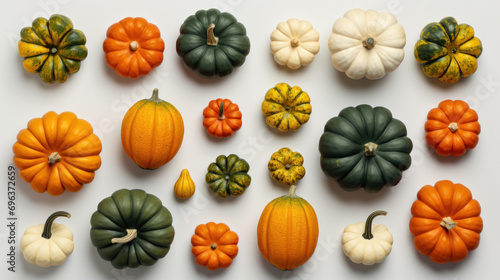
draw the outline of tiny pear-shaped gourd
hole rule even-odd
[[[189,172],[187,169],[183,169],[181,172],[179,179],[177,180],[174,186],[174,192],[177,197],[184,199],[186,199],[190,197],[194,194],[196,188],[194,182],[190,176]]]

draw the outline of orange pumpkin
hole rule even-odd
[[[473,149],[477,144],[479,140],[478,136],[481,130],[476,111],[470,108],[466,102],[459,100],[445,100],[440,103],[437,108],[430,110],[427,116],[427,120],[425,124],[426,138],[428,145],[435,149],[438,154],[444,156],[452,155],[453,156],[461,156],[468,150]]]
[[[201,224],[196,227],[195,232],[191,239],[192,246],[192,254],[196,257],[196,261],[200,266],[204,266],[210,270],[215,270],[221,268],[226,268],[231,265],[238,252],[238,248],[237,246],[239,239],[238,235],[234,232],[224,223],[218,223],[210,222],[206,224]]]
[[[52,111],[47,113],[41,118],[36,118],[29,121],[26,129],[22,129],[17,136],[17,141],[13,146],[14,157],[13,161],[20,171],[19,174],[22,179],[30,184],[33,190],[40,193],[47,192],[54,196],[60,195],[65,191],[76,192],[81,190],[82,186],[93,181],[95,172],[101,165],[101,159],[99,155],[102,149],[101,141],[93,132],[93,128],[87,121],[80,119],[72,112],[64,112],[59,114]]]
[[[433,262],[441,264],[451,262],[458,262],[466,258],[469,252],[477,248],[480,240],[480,234],[483,228],[483,222],[480,216],[481,208],[477,200],[473,199],[470,190],[461,184],[455,184],[447,179],[436,183],[434,187],[429,185],[422,187],[417,195],[417,199],[413,204],[411,208],[412,217],[409,225],[411,233],[414,235],[414,243],[417,250],[422,254],[430,257]]]
[[[238,105],[227,99],[218,98],[218,99],[210,101],[208,106],[204,109],[203,113],[204,119],[203,124],[209,134],[216,137],[228,137],[232,135],[236,131],[240,129],[242,125],[242,114],[239,109]]]
[[[160,99],[158,96],[158,89],[154,89],[151,99],[143,99],[134,104],[126,113],[122,121],[121,134],[122,145],[127,155],[138,165],[144,169],[155,169],[169,162],[177,153],[182,143],[184,132],[184,126],[182,117],[179,111],[170,103]]]
[[[261,253],[267,261],[282,270],[291,270],[303,265],[313,255],[318,241],[319,229],[317,217],[313,208],[305,199],[298,197],[295,193],[296,188],[293,184],[289,189],[289,194],[277,198],[270,202],[265,208],[262,213],[258,224],[257,233],[258,246]]]
[[[127,17],[109,27],[106,34],[107,37],[103,44],[103,48],[107,65],[115,70],[121,77],[129,77],[133,79],[149,74],[153,69],[161,64],[163,60],[163,53],[165,46],[164,42],[160,36],[160,31],[157,26],[140,17],[135,18]]]

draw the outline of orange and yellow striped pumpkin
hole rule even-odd
[[[151,99],[143,99],[134,104],[126,113],[122,121],[121,134],[122,145],[127,155],[138,165],[144,169],[156,169],[169,162],[177,153],[182,143],[184,132],[184,126],[182,117],[179,111],[170,103],[160,99],[158,96],[158,89],[154,89]]]
[[[64,112],[60,114],[50,111],[41,118],[36,118],[29,121],[26,129],[22,129],[17,136],[17,142],[13,145],[14,163],[19,169],[19,174],[22,179],[30,184],[33,190],[40,193],[46,192],[56,197],[66,191],[75,192],[81,190],[82,186],[94,180],[95,171],[101,167],[100,153],[102,149],[101,141],[93,132],[93,128],[87,121],[80,119],[72,112]]]
[[[319,232],[319,227],[316,214],[312,206],[304,199],[295,194],[296,186],[292,185],[288,194],[277,198],[273,200],[265,207],[258,223],[257,234],[258,246],[261,253],[267,261],[282,270],[291,270],[296,268],[307,262],[314,252],[317,244]]]

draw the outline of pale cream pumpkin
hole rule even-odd
[[[341,240],[344,254],[348,257],[355,263],[367,265],[371,265],[382,262],[391,251],[393,242],[393,237],[386,226],[381,224],[377,225],[373,225],[373,219],[379,215],[385,215],[388,213],[384,211],[375,211],[367,218],[366,222],[361,222],[347,226],[344,230]]]
[[[293,18],[285,22],[280,22],[270,36],[271,41],[270,46],[271,51],[274,55],[274,60],[281,65],[285,65],[292,69],[297,69],[302,66],[306,66],[313,62],[315,55],[320,51],[319,34],[313,27],[311,23],[305,20],[300,20]]]
[[[54,220],[58,217],[64,216],[69,218],[70,214],[63,211],[58,211],[49,216],[45,224],[40,224],[27,228],[22,237],[20,243],[20,249],[24,257],[29,263],[34,264],[40,267],[48,267],[61,265],[73,251],[74,248],[72,231],[62,224],[54,223]]]
[[[353,9],[346,12],[343,17],[335,21],[328,43],[329,48],[332,53],[332,62],[335,68],[341,72],[345,72],[347,76],[353,79],[360,79],[364,77],[371,80],[382,78],[388,73],[396,70],[404,58],[404,47],[406,43],[406,37],[404,29],[398,22],[394,15],[388,12],[377,12],[372,10],[364,11],[360,9]]]

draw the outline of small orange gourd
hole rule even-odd
[[[439,103],[438,108],[431,109],[427,116],[427,120],[425,124],[426,138],[428,145],[435,149],[438,154],[444,156],[461,156],[468,150],[472,149],[478,144],[481,127],[478,121],[478,115],[476,111],[470,108],[468,104],[461,100],[446,100]]]
[[[257,233],[258,246],[261,253],[266,260],[278,268],[284,270],[291,270],[296,268],[307,262],[314,252],[317,245],[319,230],[318,220],[315,212],[312,206],[304,199],[295,194],[296,186],[292,185],[289,190],[289,194],[277,198],[271,201],[265,208],[262,213],[258,224]]]
[[[154,89],[151,99],[143,99],[134,104],[126,113],[122,121],[121,134],[122,145],[127,155],[138,165],[144,169],[155,169],[169,162],[177,153],[182,143],[184,132],[184,126],[182,117],[179,111],[170,103],[160,99],[158,96],[158,89]]]
[[[210,101],[208,106],[204,109],[203,114],[204,118],[203,125],[207,130],[208,134],[219,138],[222,137],[228,137],[234,134],[234,132],[240,129],[242,125],[242,114],[237,104],[231,102],[231,100],[227,99],[218,98],[218,99]]]
[[[129,77],[133,79],[149,74],[153,69],[162,63],[165,44],[161,37],[160,31],[156,25],[149,23],[146,19],[138,17],[137,18],[127,17],[109,27],[106,34],[107,37],[103,44],[103,48],[107,65],[115,70],[121,77]]]
[[[197,265],[204,266],[210,270],[215,270],[221,268],[226,268],[231,265],[238,252],[238,248],[237,246],[239,239],[238,235],[234,232],[224,223],[218,223],[210,222],[206,224],[201,224],[196,227],[195,232],[191,239],[192,246],[192,253],[196,258]]]
[[[50,195],[57,196],[66,191],[75,192],[81,190],[82,186],[93,181],[96,171],[101,165],[101,159],[99,155],[102,149],[101,141],[93,132],[93,128],[87,121],[80,119],[72,112],[64,112],[60,114],[51,111],[39,118],[32,119],[28,123],[27,128],[20,131],[17,136],[17,142],[13,145],[14,163],[20,171],[19,174],[22,179],[30,184],[31,188],[37,192],[42,193],[47,191]]]
[[[458,262],[464,260],[470,251],[474,250],[478,247],[483,226],[483,219],[480,217],[481,209],[479,202],[472,198],[472,193],[468,188],[461,184],[455,184],[448,180],[443,180],[436,183],[435,186],[427,185],[421,188],[417,194],[417,199],[413,204],[411,208],[412,217],[409,224],[410,231],[414,236],[414,244],[417,250],[422,254],[429,257],[433,262],[441,264],[452,262]]]
[[[190,176],[189,172],[187,169],[183,169],[179,178],[176,182],[174,186],[174,192],[176,196],[182,199],[186,199],[190,197],[194,194],[196,188],[194,182]]]

